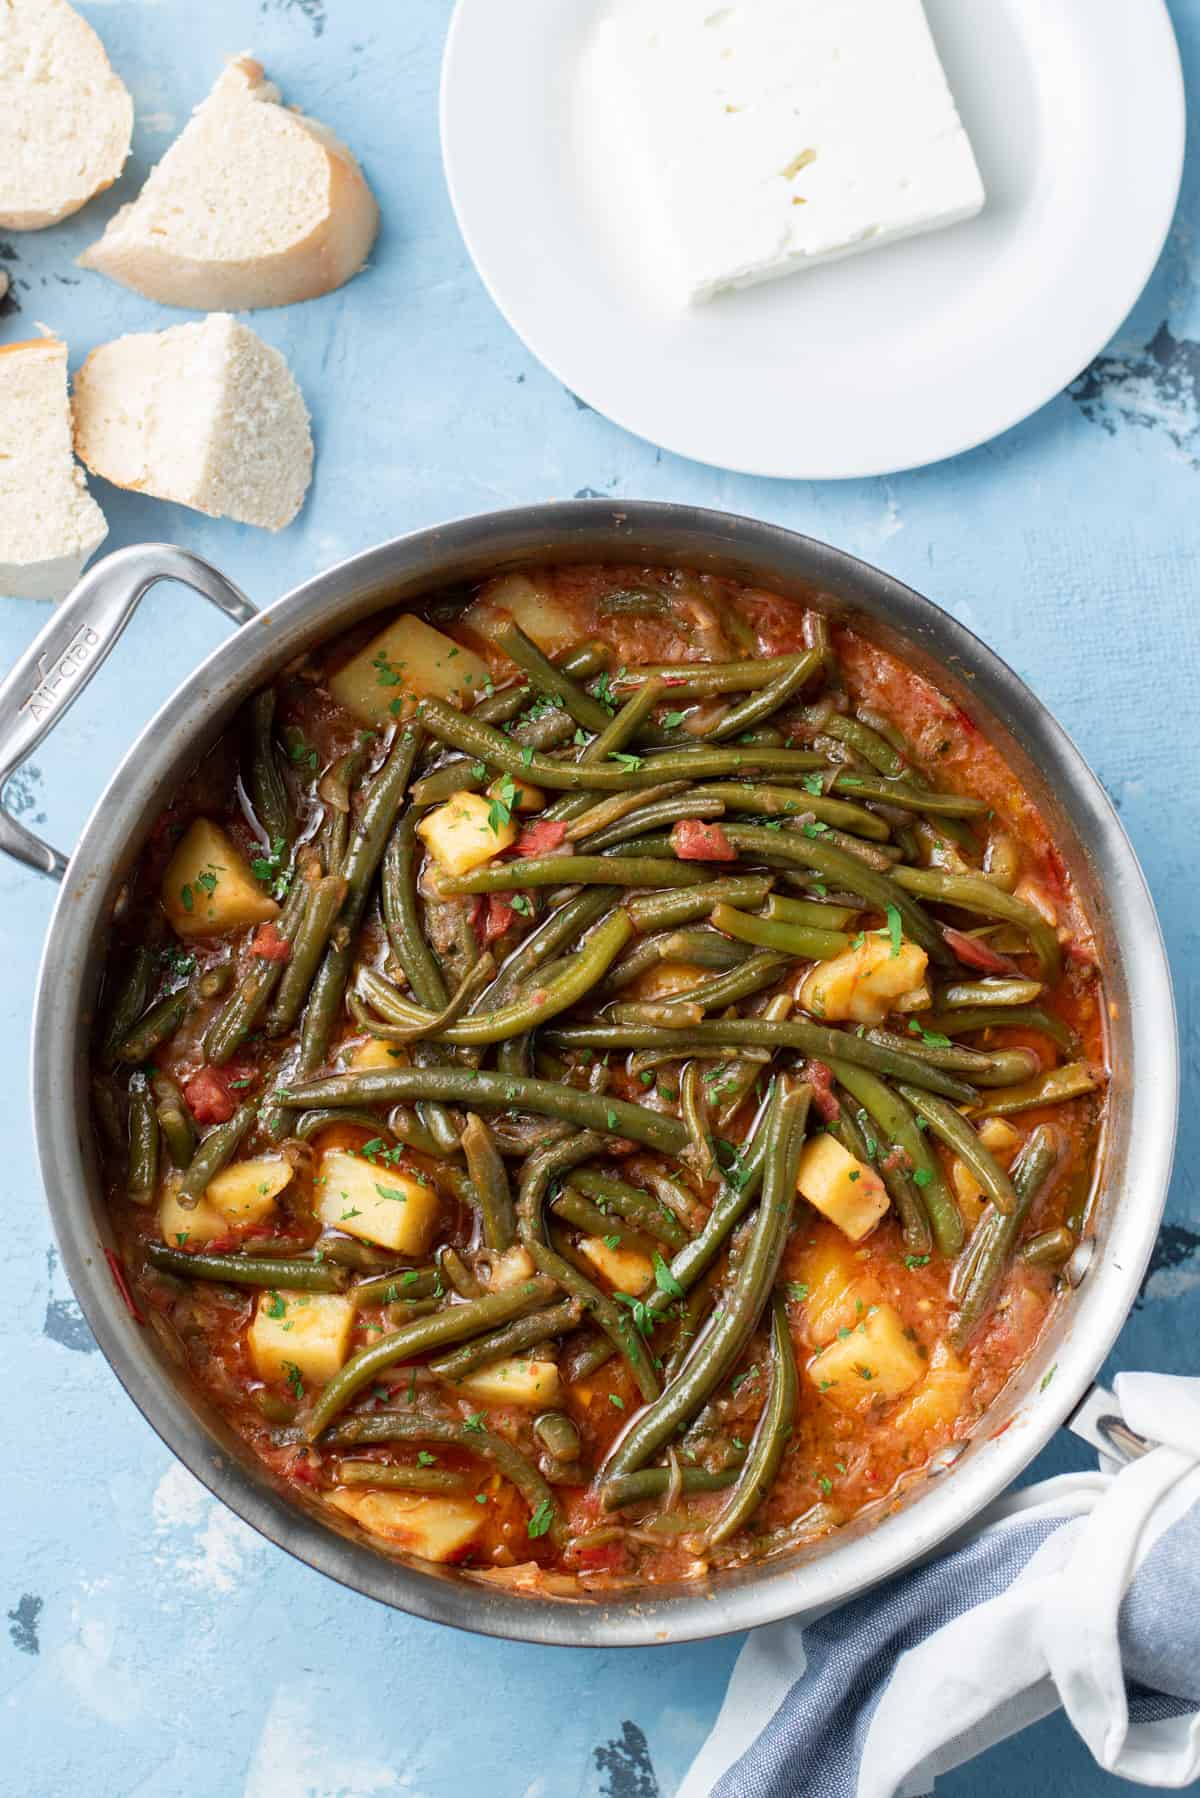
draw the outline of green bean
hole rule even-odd
[[[495,724],[508,722],[517,717],[534,695],[534,689],[528,681],[517,681],[482,697],[473,708],[472,715],[482,721]],[[597,642],[587,642],[573,648],[554,662],[556,669],[577,680],[587,679],[601,672],[609,665],[610,654],[606,646]]]
[[[808,868],[840,889],[855,893],[880,911],[898,910],[907,935],[935,960],[948,963],[952,958],[934,922],[898,883],[898,875],[909,871],[900,868],[887,875],[868,868],[856,856],[816,838],[793,832],[775,832],[760,826],[729,824],[722,829],[732,845],[770,864],[777,861]]]
[[[838,773],[831,783],[834,792],[850,794],[863,801],[891,805],[903,811],[928,813],[946,822],[960,818],[966,819],[983,815],[990,809],[986,800],[955,794],[920,788],[908,782],[875,779],[844,771]]]
[[[778,786],[737,783],[715,783],[697,788],[698,795],[719,796],[728,810],[763,815],[808,815],[831,826],[852,832],[858,836],[886,843],[891,832],[885,821],[861,805],[828,797],[825,793]]]
[[[231,1161],[243,1139],[254,1124],[258,1110],[257,1103],[242,1104],[228,1120],[217,1125],[202,1138],[180,1182],[178,1193],[179,1204],[190,1210],[198,1203],[212,1179]]]
[[[613,884],[623,887],[660,887],[673,884],[690,885],[703,883],[707,877],[701,869],[687,864],[667,870],[658,859],[551,854],[522,859],[517,872],[511,864],[481,867],[463,876],[440,878],[439,887],[444,894],[469,894],[509,890],[513,886],[515,872],[522,888],[582,884]]]
[[[715,1149],[709,1125],[706,1097],[702,1089],[700,1063],[689,1060],[683,1070],[680,1086],[681,1115],[689,1133],[689,1145],[683,1156],[702,1181],[710,1180],[716,1173]]]
[[[1054,929],[1033,906],[1005,892],[981,875],[954,875],[939,870],[904,867],[896,870],[892,878],[908,892],[929,900],[950,905],[958,909],[1013,924],[1025,932],[1038,963],[1042,979],[1052,984],[1057,982],[1061,971],[1061,950]]]
[[[1061,1103],[1083,1096],[1096,1090],[1101,1083],[1101,1075],[1085,1062],[1076,1062],[1050,1070],[1021,1086],[1013,1086],[985,1096],[973,1109],[980,1116],[1008,1115],[1046,1105]]]
[[[904,1100],[882,1081],[868,1071],[845,1060],[830,1057],[829,1064],[840,1084],[860,1103],[889,1140],[905,1153],[939,1252],[950,1257],[958,1253],[963,1243],[963,1221],[942,1173],[940,1165]]]
[[[390,947],[418,1001],[435,1012],[444,1008],[449,996],[441,971],[424,935],[418,917],[415,885],[417,848],[415,815],[410,809],[398,822],[389,839],[384,856],[381,884],[382,908]]]
[[[543,1305],[553,1293],[553,1282],[535,1277],[522,1285],[446,1307],[431,1316],[420,1318],[354,1353],[324,1389],[306,1424],[306,1438],[313,1442],[363,1387],[397,1362],[432,1349],[469,1338]]]
[[[228,1062],[259,1023],[282,976],[284,964],[278,959],[252,956],[250,968],[210,1027],[205,1038],[205,1056],[211,1065],[220,1066]],[[309,902],[311,889],[302,878],[293,882],[276,926],[279,937],[292,944]]]
[[[713,742],[735,737],[765,722],[807,684],[819,670],[821,659],[819,653],[809,650],[794,658],[792,667],[777,676],[769,683],[733,705],[713,726],[701,733],[702,739]]]
[[[770,1062],[775,1052],[773,1047],[748,1047],[743,1045],[738,1056],[727,1063],[721,1077],[720,1096],[721,1101],[717,1116],[718,1130],[728,1130],[749,1093],[756,1088],[762,1072],[762,1061]],[[794,1003],[789,993],[773,995],[761,1008],[760,1015],[764,1022],[786,1022],[791,1015]]]
[[[506,620],[491,634],[494,644],[525,672],[535,690],[555,700],[584,728],[593,732],[605,731],[611,716],[603,705],[589,694],[550,660],[513,620]]]
[[[683,698],[698,698],[729,691],[751,691],[767,686],[793,668],[798,660],[794,653],[777,656],[724,662],[644,665],[625,669],[613,677],[613,686],[623,691],[637,688],[649,680],[661,679],[667,688],[667,697],[672,701]],[[821,765],[821,758],[810,759],[810,765]]]
[[[631,792],[610,794],[594,801],[589,797],[586,807],[572,814],[566,838],[568,842],[576,843],[596,834],[663,799],[678,795],[681,790],[689,790],[687,781],[664,782],[661,787]],[[567,816],[562,808],[573,799],[582,799],[582,795],[572,795],[552,809],[560,820]]]
[[[478,1198],[486,1246],[494,1252],[503,1253],[516,1241],[516,1217],[504,1163],[488,1126],[479,1114],[469,1111],[461,1141],[471,1181]]]
[[[1039,981],[1015,977],[1001,977],[981,980],[956,982],[940,989],[935,1002],[945,1010],[971,1009],[988,1006],[1017,1007],[1034,1003],[1041,995],[1044,985]]]
[[[876,731],[857,718],[839,713],[819,705],[805,713],[805,720],[823,734],[847,745],[880,773],[892,779],[909,773],[907,760]]]
[[[678,1216],[660,1200],[628,1182],[593,1168],[577,1167],[570,1175],[567,1185],[589,1198],[598,1201],[606,1211],[614,1213],[635,1229],[675,1249],[682,1249],[689,1240],[689,1232],[680,1221]]]
[[[664,681],[649,680],[630,696],[604,727],[581,752],[579,760],[582,765],[592,765],[605,762],[612,756],[621,752],[638,736],[650,714],[667,690]]]
[[[622,1236],[614,1229],[619,1220],[615,1219],[580,1193],[568,1187],[551,1199],[549,1209],[558,1218],[591,1237],[604,1238],[612,1234],[614,1243],[619,1243]]]
[[[435,1261],[448,1289],[452,1290],[465,1299],[476,1299],[482,1296],[483,1290],[478,1280],[452,1245],[443,1243],[435,1253]]]
[[[346,883],[345,897],[337,917],[333,941],[327,949],[311,986],[303,1018],[298,1073],[313,1073],[325,1059],[336,1015],[340,1009],[352,963],[352,939],[362,916],[370,888],[400,807],[421,738],[419,729],[410,722],[399,727],[383,766],[370,782],[341,874]]]
[[[198,978],[196,984],[196,997],[201,1000],[210,1000],[224,995],[232,987],[236,974],[236,966],[234,960],[227,960],[205,970]]]
[[[144,1010],[152,985],[156,959],[154,952],[148,945],[139,944],[129,954],[115,989],[110,996],[106,991],[105,1017],[101,1037],[101,1066],[111,1067],[121,1044],[131,1031]]]
[[[752,995],[775,983],[788,963],[788,957],[768,952],[752,955],[743,963],[720,976],[700,983],[683,996],[695,1006],[707,1009],[716,1009]]]
[[[565,1334],[577,1326],[583,1313],[579,1300],[570,1297],[550,1307],[532,1312],[478,1338],[428,1363],[430,1370],[441,1379],[453,1382],[464,1378],[478,1368],[524,1351]]]
[[[190,1008],[189,994],[186,988],[180,988],[164,996],[146,1011],[120,1041],[114,1053],[114,1059],[125,1064],[137,1064],[147,1061],[176,1032]]]
[[[1028,1265],[1055,1268],[1061,1267],[1069,1260],[1077,1245],[1077,1239],[1074,1232],[1065,1225],[1039,1232],[1022,1244],[1019,1251],[1020,1259]]]
[[[331,1293],[344,1291],[350,1279],[346,1270],[327,1263],[298,1259],[278,1259],[255,1256],[190,1252],[151,1241],[146,1244],[147,1259],[157,1270],[179,1277],[286,1292]]]
[[[467,1482],[464,1474],[443,1469],[414,1466],[402,1466],[365,1460],[342,1459],[335,1464],[334,1475],[336,1483],[343,1485],[366,1486],[420,1492],[457,1492],[465,1489]]]
[[[766,1401],[755,1428],[747,1455],[728,1500],[705,1535],[708,1548],[718,1546],[745,1526],[768,1495],[778,1475],[795,1416],[798,1380],[785,1303],[777,1292],[772,1299],[770,1377]]]
[[[160,1128],[148,1079],[144,1074],[136,1073],[131,1078],[129,1088],[129,1129],[127,1195],[131,1202],[139,1206],[146,1206],[152,1203],[157,1191],[160,1150]]]
[[[634,932],[626,913],[619,909],[597,927],[558,975],[542,984],[533,985],[493,1012],[476,1014],[445,1025],[429,1014],[420,1014],[421,1025],[400,1026],[410,1032],[398,1040],[412,1040],[411,1029],[436,1030],[440,1039],[453,1044],[484,1045],[513,1038],[549,1020],[578,1002],[598,983]],[[396,997],[382,978],[366,967],[358,975],[359,989],[379,1011],[387,1004],[392,1017],[412,1016],[411,1009]],[[381,1027],[378,1034],[386,1040],[392,1040],[389,1030]]]
[[[670,1469],[654,1467],[606,1480],[600,1490],[601,1505],[605,1511],[617,1510],[663,1497],[670,1488]],[[737,1476],[735,1469],[715,1472],[696,1467],[682,1468],[681,1490],[685,1496],[722,1490],[733,1484]]]
[[[1039,1069],[1040,1063],[1034,1051],[1021,1049],[996,1051],[976,1050],[952,1043],[945,1044],[929,1040],[933,1032],[903,1036],[874,1027],[866,1032],[866,1039],[885,1048],[904,1051],[933,1066],[962,1075],[980,1087],[1007,1086],[1027,1080]]]
[[[349,841],[351,790],[358,780],[366,761],[366,747],[361,743],[335,761],[329,775],[320,782],[321,795],[328,807],[327,817],[317,839],[325,872],[331,876],[340,875]],[[328,798],[326,788],[336,792],[337,798]]]
[[[306,1142],[322,1130],[333,1125],[351,1124],[379,1132],[379,1120],[372,1112],[325,1109],[314,1109],[303,1112],[294,1124],[293,1135]]]
[[[614,1005],[608,1013],[616,1024],[644,1024],[657,1025],[678,1029],[701,1021],[704,1015],[703,1007],[689,1002],[682,995],[672,1000],[636,1002]]]
[[[767,1136],[762,1194],[733,1289],[674,1380],[657,1400],[648,1404],[617,1443],[602,1471],[605,1480],[636,1471],[696,1415],[739,1360],[770,1298],[792,1215],[798,1166],[811,1094],[807,1084],[787,1092],[781,1082],[773,1097]]]
[[[535,1241],[545,1239],[544,1205],[549,1191],[560,1177],[605,1147],[605,1138],[595,1131],[586,1129],[565,1139],[539,1146],[524,1160],[516,1208],[519,1235],[527,1248]]]
[[[751,950],[706,927],[700,930],[665,931],[640,940],[615,964],[597,990],[598,997],[621,990],[643,973],[665,961],[678,961],[704,968],[713,968],[727,971],[742,966],[751,956]]]
[[[1032,1007],[996,1007],[965,1008],[948,1012],[940,1011],[924,1018],[926,1030],[951,1036],[996,1028],[1010,1028],[1031,1030],[1045,1035],[1069,1053],[1076,1045],[1076,1039],[1067,1026],[1054,1014]]]
[[[537,1238],[527,1241],[527,1246],[537,1268],[560,1286],[588,1312],[625,1360],[641,1395],[648,1402],[657,1397],[660,1387],[648,1348],[636,1329],[632,1312],[624,1310],[560,1253]]]
[[[739,941],[778,951],[795,958],[819,960],[829,960],[851,948],[853,940],[849,934],[832,930],[814,929],[808,925],[771,921],[724,905],[714,907],[711,920],[714,927]]]
[[[582,1452],[582,1445],[578,1429],[571,1418],[562,1411],[546,1411],[536,1416],[533,1426],[534,1433],[548,1453],[557,1461],[568,1466],[578,1461]]]
[[[963,1259],[965,1278],[951,1289],[959,1307],[951,1331],[952,1346],[963,1350],[986,1314],[1032,1204],[1049,1179],[1059,1158],[1060,1142],[1056,1131],[1041,1125],[1028,1138],[1010,1171],[1016,1204],[1007,1216],[990,1209],[982,1216]]]
[[[1001,1214],[1007,1214],[1014,1209],[1015,1196],[1008,1176],[960,1112],[935,1095],[925,1093],[915,1087],[901,1084],[898,1089],[901,1096],[970,1171]]]
[[[391,984],[369,967],[361,968],[358,982],[365,988],[369,987],[383,998],[391,1022],[379,1022],[358,993],[351,991],[347,997],[347,1006],[356,1022],[378,1040],[398,1045],[411,1045],[428,1038],[443,1038],[468,1008],[472,999],[495,976],[495,961],[489,950],[474,961],[440,1012],[427,1012],[411,1005]]]
[[[764,902],[774,881],[770,875],[738,876],[710,881],[690,891],[675,890],[635,897],[624,906],[637,932],[673,928],[707,918],[714,905],[721,903],[743,907],[752,907]]]
[[[291,934],[292,948],[266,1015],[266,1031],[271,1038],[283,1035],[292,1028],[300,1013],[346,896],[346,881],[335,873],[318,880],[309,890],[307,903]]]
[[[845,930],[860,915],[856,908],[815,901],[799,900],[773,893],[768,896],[765,915],[769,922],[796,924],[833,932]]]
[[[681,1054],[712,1045],[737,1047],[745,1045],[793,1049],[821,1061],[837,1055],[859,1066],[911,1082],[963,1103],[972,1104],[979,1096],[972,1086],[906,1053],[885,1049],[853,1034],[797,1018],[779,1022],[734,1016],[690,1026],[681,1047],[668,1030],[649,1026],[569,1025],[552,1028],[548,1036],[555,1047],[596,1050],[677,1048]]]
[[[928,1217],[919,1192],[909,1173],[888,1156],[880,1160],[875,1132],[876,1127],[869,1113],[843,1089],[840,1114],[825,1127],[848,1152],[864,1164],[874,1166],[883,1182],[901,1223],[904,1245],[910,1256],[928,1256],[934,1246]]]
[[[350,1290],[350,1296],[358,1306],[370,1304],[390,1304],[406,1300],[416,1300],[444,1295],[444,1288],[439,1268],[432,1267],[421,1269],[397,1269],[356,1282]]]
[[[295,824],[287,788],[277,762],[273,736],[276,695],[274,686],[259,690],[250,703],[251,749],[247,789],[254,813],[263,827],[273,852],[291,845],[295,832]]]
[[[563,946],[573,946],[608,909],[619,895],[616,887],[583,890],[550,913],[509,956],[494,981],[474,1002],[468,1015],[472,1016],[511,998],[537,970],[545,965]]]
[[[194,1122],[177,1083],[167,1075],[157,1071],[151,1081],[158,1124],[175,1167],[181,1171],[187,1168],[195,1151],[196,1137]]]
[[[517,1488],[531,1512],[530,1523],[547,1524],[538,1530],[556,1546],[562,1546],[562,1522],[560,1508],[552,1490],[530,1462],[506,1438],[461,1422],[426,1417],[410,1412],[382,1411],[349,1419],[330,1430],[322,1446],[335,1447],[394,1441],[438,1442],[459,1447],[495,1465],[499,1472]]]
[[[589,853],[600,853],[639,838],[643,832],[652,832],[682,820],[705,820],[721,817],[726,809],[723,802],[703,793],[702,789],[690,788],[684,792],[675,792],[638,809],[619,821],[597,831],[589,843]]]
[[[536,753],[527,759],[518,743],[438,699],[426,697],[418,701],[417,718],[439,739],[488,764],[542,787],[569,790],[621,791],[653,786],[668,779],[731,776],[743,773],[793,773],[811,768],[815,760],[806,752],[792,749],[707,747],[670,750],[639,758],[638,768],[558,762]]]

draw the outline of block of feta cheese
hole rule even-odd
[[[633,210],[655,215],[665,278],[677,300],[694,303],[972,217],[985,204],[983,184],[919,0],[609,0],[586,50],[585,80],[610,117],[617,153],[612,179],[628,184]]]

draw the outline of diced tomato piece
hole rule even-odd
[[[274,921],[268,921],[257,928],[251,941],[251,952],[254,956],[271,961],[285,962],[290,958],[291,946],[287,938],[282,935]]]
[[[671,833],[671,841],[676,857],[681,860],[710,861],[735,861],[738,854],[720,825],[694,820],[684,819],[676,823]]]
[[[552,819],[539,819],[524,828],[516,844],[516,853],[524,858],[551,853],[562,845],[567,835],[567,824],[564,820]]]
[[[183,1089],[185,1099],[197,1124],[219,1124],[228,1121],[237,1109],[239,1100],[230,1090],[232,1069],[221,1070],[205,1065],[186,1082]]]
[[[574,1559],[581,1571],[618,1573],[624,1571],[629,1561],[629,1552],[624,1542],[616,1540],[602,1544],[582,1547],[575,1551]]]
[[[824,1062],[809,1059],[805,1065],[806,1077],[813,1089],[813,1105],[823,1122],[831,1122],[840,1115],[840,1103],[832,1090],[833,1082],[832,1070]]]
[[[983,972],[995,974],[1014,974],[1020,972],[1012,960],[996,952],[980,940],[948,926],[942,926],[942,933],[947,945],[964,965]]]
[[[879,1163],[880,1169],[885,1172],[899,1171],[908,1172],[911,1165],[907,1152],[897,1144],[889,1152]]]
[[[512,904],[513,893],[493,893],[479,896],[472,910],[471,917],[472,926],[481,948],[485,950],[494,942],[504,935],[514,922],[518,914]]]

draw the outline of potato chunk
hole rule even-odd
[[[805,1248],[795,1268],[798,1278],[789,1281],[787,1291],[803,1305],[803,1322],[809,1339],[815,1347],[823,1346],[841,1329],[853,1326],[881,1296],[876,1284],[866,1273],[861,1261],[845,1239],[831,1231],[822,1231],[815,1242]]]
[[[261,1222],[275,1210],[275,1200],[292,1180],[294,1171],[291,1164],[279,1157],[236,1162],[216,1175],[205,1190],[204,1199],[218,1210],[229,1226],[240,1226]]]
[[[905,1392],[925,1374],[927,1364],[916,1343],[907,1335],[898,1312],[888,1303],[872,1306],[854,1327],[842,1331],[809,1361],[807,1373],[820,1392],[841,1409],[855,1409],[875,1398],[892,1399]]]
[[[956,1157],[951,1164],[951,1178],[959,1208],[968,1227],[974,1227],[982,1213],[984,1198],[984,1190],[973,1173],[964,1162]],[[1005,1120],[997,1117],[984,1120],[979,1126],[977,1133],[981,1142],[1002,1165],[1007,1165],[1022,1140],[1020,1132]]]
[[[316,1186],[318,1215],[324,1224],[409,1257],[424,1254],[431,1240],[440,1203],[433,1187],[389,1167],[376,1166],[349,1151],[335,1148],[322,1153]]]
[[[904,940],[895,952],[889,934],[867,933],[860,944],[813,968],[802,984],[799,995],[799,1005],[815,1017],[830,1021],[850,1020],[872,1025],[881,1023],[891,1010],[906,1009],[905,1000],[921,992],[928,959],[924,949]]]
[[[196,819],[176,847],[164,874],[161,892],[162,904],[176,933],[182,937],[213,936],[278,917],[279,907],[253,875],[247,863],[228,835],[209,819]]]
[[[517,1356],[502,1359],[480,1368],[455,1383],[455,1389],[486,1405],[509,1405],[541,1409],[555,1406],[560,1402],[561,1386],[558,1367],[554,1362],[534,1361]]]
[[[329,1495],[329,1501],[368,1532],[412,1554],[433,1562],[448,1562],[461,1556],[482,1528],[484,1510],[471,1499],[449,1495],[430,1497],[389,1490],[371,1491],[338,1489]]]
[[[690,990],[711,977],[711,971],[686,962],[664,961],[640,973],[626,989],[629,996],[642,1001],[663,1001],[678,997],[685,997]]]
[[[939,1341],[932,1351],[927,1370],[919,1384],[895,1414],[896,1428],[911,1433],[924,1433],[938,1425],[951,1425],[960,1414],[972,1383],[972,1376],[969,1368],[948,1344]]]
[[[417,826],[417,830],[442,871],[453,876],[467,874],[512,845],[517,835],[517,828],[510,817],[506,819],[481,795],[464,791],[453,795],[448,801],[428,814]]]
[[[350,1057],[349,1067],[356,1071],[368,1071],[382,1069],[393,1071],[405,1065],[408,1058],[404,1050],[380,1038],[370,1037],[355,1048]]]
[[[554,656],[572,647],[578,639],[578,627],[570,612],[553,598],[548,588],[523,575],[507,575],[487,584],[476,604],[463,616],[464,625],[486,639],[507,614],[545,653]]]
[[[870,1166],[854,1157],[829,1134],[819,1134],[806,1144],[799,1164],[797,1188],[804,1198],[831,1221],[852,1241],[858,1242],[874,1228],[887,1211],[889,1199],[882,1179]]]
[[[411,713],[418,698],[426,696],[441,698],[468,709],[488,683],[487,665],[472,651],[460,645],[413,614],[401,615],[328,680],[333,697],[364,724],[374,726]]]
[[[653,1280],[654,1272],[652,1263],[638,1251],[618,1246],[613,1248],[605,1238],[585,1237],[578,1242],[579,1250],[616,1290],[636,1296],[646,1290]]]
[[[178,1196],[179,1176],[169,1178],[162,1191],[159,1209],[159,1227],[163,1242],[172,1247],[197,1247],[229,1233],[229,1223],[213,1204],[202,1198],[194,1208],[186,1209],[180,1204]]]
[[[356,1311],[352,1299],[337,1294],[316,1294],[287,1290],[260,1294],[248,1337],[252,1359],[263,1380],[288,1380],[295,1386],[307,1381],[323,1385],[333,1378],[347,1357]]]
[[[535,1271],[534,1264],[527,1250],[519,1243],[493,1258],[488,1284],[492,1291],[508,1290],[533,1278]]]

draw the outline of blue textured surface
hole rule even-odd
[[[279,539],[93,485],[111,523],[110,545],[166,537],[212,557],[259,602],[370,542],[461,513],[582,492],[688,500],[766,517],[840,544],[912,582],[989,640],[1055,710],[1119,804],[1159,904],[1177,980],[1186,1084],[1178,1170],[1154,1272],[1118,1346],[1114,1365],[1198,1373],[1200,1078],[1198,676],[1196,507],[1200,466],[1200,301],[1192,229],[1199,181],[1193,165],[1167,254],[1119,341],[1074,388],[1002,440],[947,465],[893,479],[823,487],[729,477],[656,453],[581,406],[537,365],[498,318],[466,259],[443,189],[436,136],[436,87],[446,0],[288,0],[84,4],[136,99],[135,155],[120,186],[61,229],[0,244],[14,292],[0,307],[0,344],[30,334],[36,319],[66,335],[74,366],[97,341],[180,320],[72,265],[117,203],[130,195],[231,51],[250,45],[293,100],[340,131],[362,156],[386,221],[371,270],[339,294],[253,321],[291,360],[315,416],[318,456],[315,490],[301,520]],[[668,1798],[715,1712],[737,1641],[641,1653],[539,1651],[460,1636],[388,1612],[325,1581],[250,1534],[174,1463],[118,1389],[58,1271],[34,1164],[25,1096],[27,1024],[52,889],[31,874],[0,867],[5,953],[0,970],[0,1031],[9,1098],[0,1117],[0,1161],[7,1170],[0,1319],[8,1450],[0,1509],[0,1603],[11,1628],[0,1640],[6,1743],[0,1788],[34,1798],[76,1791],[143,1798],[357,1798],[392,1792],[450,1798],[479,1789],[506,1798]],[[10,795],[30,823],[68,847],[115,761],[162,698],[221,637],[224,624],[178,588],[153,593],[112,662]],[[945,1794],[1104,1793],[1113,1788],[1058,1719],[942,1782]],[[41,624],[42,608],[0,601],[0,664],[7,666]],[[1200,0],[1174,0],[1193,104],[1200,105]],[[1088,1452],[1066,1439],[1042,1456],[1035,1473],[1084,1464]]]

